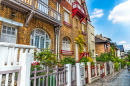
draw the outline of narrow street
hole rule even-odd
[[[126,69],[124,69],[121,73],[116,76],[109,81],[107,82],[111,84],[111,86],[130,86],[130,71],[129,71]]]
[[[130,86],[130,70],[129,72],[126,68],[123,70],[121,70],[117,72],[114,72],[114,73],[110,75],[100,79],[96,81],[91,83],[92,84],[88,84],[85,86]]]

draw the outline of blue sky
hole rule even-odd
[[[126,50],[130,49],[130,39],[129,41],[130,37],[130,0],[86,0],[86,2],[89,14],[90,17],[92,22],[91,23],[95,28],[95,35],[98,34],[102,34],[104,36],[111,38],[113,42],[116,42],[118,44],[123,44],[125,49]]]

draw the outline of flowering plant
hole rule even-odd
[[[76,37],[75,40],[79,45],[80,49],[80,53],[83,53],[84,47],[83,46],[85,42],[83,38],[83,35],[79,35],[77,39]]]
[[[51,67],[57,64],[56,55],[52,53],[50,49],[42,49],[39,51],[35,50],[34,54],[37,60],[38,59],[39,60],[41,65],[43,65]]]

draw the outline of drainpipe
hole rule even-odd
[[[58,52],[59,54],[60,52],[60,48],[59,50],[60,46],[60,31],[59,29],[58,40]],[[60,57],[58,53],[58,60],[59,58],[60,60],[59,56]]]
[[[57,55],[57,33],[56,35],[56,57]]]
[[[57,55],[57,33],[56,35],[56,57]],[[57,12],[58,10],[58,1],[57,3]]]

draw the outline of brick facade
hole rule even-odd
[[[63,8],[65,8],[69,11],[71,12],[69,15],[69,21],[72,26],[72,28],[68,27],[67,26],[63,24],[62,28],[61,26],[61,30],[60,45],[60,51],[62,48],[62,40],[64,37],[68,37],[70,39],[71,43],[71,51],[74,51],[74,54],[71,56],[75,57],[75,38],[77,38],[80,33],[79,32],[80,29],[82,32],[82,23],[80,23],[80,20],[78,16],[76,14],[72,19],[72,4],[71,6],[66,0],[62,0],[64,1],[61,1],[61,8],[62,20],[62,24],[64,20],[64,13],[65,9]],[[85,36],[83,36],[84,38],[86,48],[86,52],[88,52],[88,45],[87,47],[88,43],[88,40],[87,35]],[[87,28],[86,17],[83,21],[85,23],[85,27],[86,29]],[[76,22],[75,24],[76,18],[78,18],[78,27],[76,27]],[[67,55],[61,55],[60,53],[60,55],[62,58],[66,56]],[[83,31],[87,34],[87,29],[84,30],[86,31]],[[79,49],[78,50],[79,52]]]
[[[0,17],[2,17],[18,22],[23,24],[23,27],[18,27],[17,30],[18,28],[17,35],[17,42],[15,43],[20,44],[30,45],[30,39],[31,31],[36,28],[39,28],[44,30],[49,34],[51,41],[51,49],[53,49],[55,53],[56,43],[56,38],[54,34],[54,26],[50,24],[35,18],[32,18],[28,25],[28,27],[25,27],[26,14],[23,13],[17,10],[15,10],[7,6],[3,5],[0,4]],[[65,9],[62,7],[64,7],[70,11],[70,12],[72,12],[72,7],[69,3],[64,0],[60,2],[62,3],[61,4],[60,11],[62,15],[62,27],[60,29],[60,44],[59,48],[60,50],[58,51],[61,51],[62,47],[62,41],[64,37],[68,37],[70,39],[71,43],[71,51],[74,51],[74,54],[71,56],[75,57],[75,38],[77,38],[79,34],[79,30],[82,30],[82,23],[80,23],[80,19],[78,19],[78,27],[76,27],[75,23],[76,17],[73,17],[72,19],[72,13],[71,13],[70,13],[69,17],[70,21],[69,19],[71,26],[72,24],[72,28],[68,27],[67,26],[63,24],[64,18],[64,13]],[[52,7],[52,8],[56,10],[57,9],[57,5],[56,0],[47,0],[49,1],[48,5]],[[11,19],[11,16],[12,10],[15,11],[16,18],[15,19]],[[83,36],[85,41],[86,48],[86,52],[88,52],[87,49],[88,51],[87,42],[87,36]],[[86,17],[83,21],[85,24],[85,28],[87,28],[87,26]],[[4,23],[0,21],[0,33],[1,35],[1,31],[2,23]],[[61,58],[65,56],[60,54],[62,53],[59,52],[58,52]],[[87,34],[87,29],[85,29],[85,33]]]
[[[96,51],[96,55],[97,53],[99,57],[101,53],[105,53],[105,47],[104,43],[97,43],[99,44],[95,44]]]

